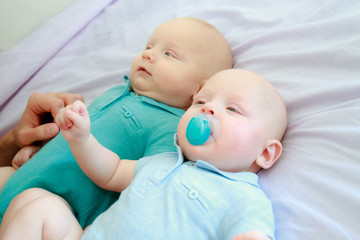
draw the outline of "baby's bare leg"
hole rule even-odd
[[[80,239],[83,233],[83,230],[73,215],[69,206],[61,197],[41,189],[30,189],[23,192],[12,201],[4,216],[0,231],[0,239],[70,239]]]
[[[24,191],[15,197],[11,202],[4,216],[1,227],[2,227],[7,224],[7,220],[11,219],[23,206],[41,197],[46,196],[50,193],[49,192],[43,189],[37,188],[33,188]]]
[[[0,192],[1,190],[9,178],[15,171],[16,170],[12,167],[11,167],[5,166],[7,167],[0,167]]]

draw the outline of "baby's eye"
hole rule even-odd
[[[231,112],[240,114],[240,113],[236,108],[232,107],[227,107],[226,109]]]
[[[146,46],[145,50],[150,50],[152,48],[150,46]]]
[[[175,58],[175,55],[172,53],[168,51],[164,53],[166,54],[165,55],[170,57]]]
[[[205,101],[199,100],[194,103],[198,104],[203,105],[205,104]]]

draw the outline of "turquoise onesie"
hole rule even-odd
[[[173,139],[179,121],[184,112],[183,110],[171,107],[151,99],[132,92],[129,80],[125,76],[126,86],[117,86],[109,90],[101,96],[93,101],[89,108],[91,119],[91,132],[101,144],[118,154],[120,158],[137,160],[143,157],[165,152],[176,152]],[[119,198],[119,193],[103,190],[92,182],[82,171],[79,167],[62,135],[58,134],[55,138],[45,145],[35,156],[12,175],[0,193],[0,216],[1,220],[11,200],[19,193],[29,188],[37,187],[45,189],[61,196],[69,203],[80,224],[84,227],[92,223],[94,219]]]

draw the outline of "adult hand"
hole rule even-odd
[[[14,155],[23,147],[31,144],[37,141],[41,141],[50,139],[57,135],[59,129],[57,125],[53,123],[53,119],[61,108],[72,103],[77,100],[84,101],[83,96],[79,94],[59,93],[50,92],[45,94],[35,92],[29,97],[28,103],[19,123],[16,127],[0,139],[0,166],[10,166]]]
[[[57,125],[52,122],[54,117],[55,117],[60,109],[78,100],[83,101],[83,97],[79,94],[59,93],[55,93],[51,92],[44,94],[37,92],[31,95],[28,101],[28,103],[19,123],[15,129],[15,141],[18,146],[21,147],[25,146],[37,141],[47,140],[57,135],[59,129]]]

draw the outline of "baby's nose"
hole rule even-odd
[[[152,53],[151,49],[148,49],[143,52],[143,57],[142,55],[143,59],[150,61],[151,62],[153,62],[155,60],[155,56],[153,52]]]
[[[215,109],[213,105],[209,103],[208,103],[204,104],[204,105],[201,110],[202,113],[207,114],[214,115],[215,112],[214,111]]]

